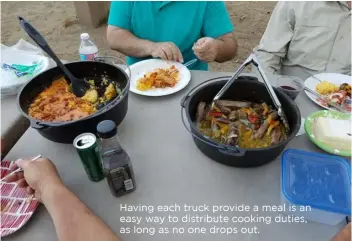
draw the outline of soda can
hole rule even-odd
[[[77,151],[79,155],[84,168],[90,180],[96,182],[101,181],[104,177],[102,166],[101,157],[97,143],[97,139],[95,135],[91,133],[84,133],[74,138],[73,144]]]

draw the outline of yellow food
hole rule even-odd
[[[334,84],[327,81],[323,81],[318,84],[317,83],[316,90],[319,94],[325,95],[333,93],[339,90],[339,87]]]
[[[111,83],[110,83],[106,89],[104,95],[107,100],[110,100],[116,96],[117,94],[115,86]]]
[[[96,89],[91,89],[87,91],[83,97],[80,98],[94,104],[95,103],[97,102],[98,98],[98,93]]]
[[[179,79],[179,71],[174,67],[176,66],[171,66],[170,68],[164,69],[156,69],[155,71],[145,74],[142,78],[138,80],[137,85],[137,89],[143,91],[145,91],[154,88],[160,88],[173,87],[178,83]]]

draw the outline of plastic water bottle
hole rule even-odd
[[[83,60],[94,60],[95,57],[97,57],[98,51],[98,49],[96,45],[90,40],[90,37],[88,33],[83,33],[80,35],[81,41],[80,47],[79,49],[80,59]]]

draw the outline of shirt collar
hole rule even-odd
[[[159,6],[158,10],[160,10],[164,7],[172,2],[173,1],[161,1]]]

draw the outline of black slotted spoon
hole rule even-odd
[[[20,16],[18,17],[21,26],[35,43],[56,62],[57,66],[62,70],[64,74],[70,81],[72,85],[72,91],[77,97],[81,97],[85,94],[89,87],[87,83],[83,80],[85,79],[80,79],[74,76],[66,67],[60,60],[52,50],[45,39],[44,38],[34,27],[21,17]]]

